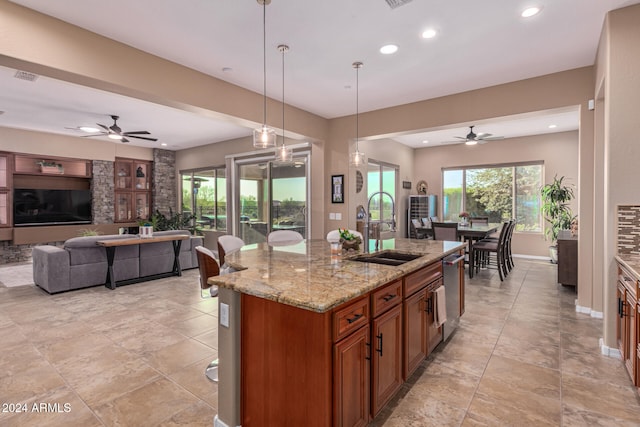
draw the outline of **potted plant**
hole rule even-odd
[[[460,221],[460,225],[464,226],[468,225],[469,217],[470,217],[469,213],[465,212],[461,212],[459,215]]]
[[[340,241],[342,244],[343,249],[348,250],[352,249],[359,252],[359,246],[361,242],[362,244],[362,239],[349,231],[348,229],[339,229],[338,230],[340,234]]]
[[[541,189],[542,203],[541,210],[546,220],[549,224],[545,232],[546,237],[551,239],[553,245],[549,247],[552,262],[557,263],[557,247],[556,243],[560,230],[567,230],[571,227],[571,223],[575,218],[569,206],[569,202],[574,198],[574,192],[572,187],[564,184],[564,176],[558,178],[556,174],[552,183],[544,185]]]

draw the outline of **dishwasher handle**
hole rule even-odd
[[[465,259],[465,255],[454,254],[452,254],[442,259],[443,265],[450,266],[454,265]]]

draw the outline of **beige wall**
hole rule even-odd
[[[414,159],[415,181],[422,179],[426,180],[432,193],[438,195],[439,205],[439,215],[442,215],[442,168],[535,161],[544,161],[545,182],[550,182],[556,174],[565,177],[568,184],[577,186],[578,172],[578,132],[574,131],[493,141],[473,146],[467,146],[463,144],[448,146],[416,149]],[[550,242],[546,241],[543,233],[514,233],[513,242],[513,253],[518,254],[549,257]],[[578,204],[575,200],[571,208],[577,213]]]
[[[603,154],[601,158],[596,157],[596,164],[602,169],[604,178],[604,202],[602,207],[595,206],[596,211],[601,210],[603,221],[602,231],[596,230],[595,241],[603,241],[602,257],[593,261],[603,266],[602,275],[593,279],[603,282],[604,333],[605,345],[616,348],[615,318],[616,308],[616,267],[614,259],[616,252],[616,214],[617,204],[637,204],[638,200],[637,184],[640,180],[640,170],[637,163],[640,158],[640,145],[637,141],[640,130],[640,120],[638,120],[638,99],[640,99],[640,80],[637,75],[640,68],[640,51],[637,47],[640,43],[640,5],[609,12],[605,25],[599,51],[596,75],[604,82],[603,89],[599,94],[604,108],[602,140],[603,146]]]
[[[29,154],[47,155],[51,156],[95,160],[107,160],[112,161],[117,157],[133,158],[143,160],[153,160],[153,154],[152,149],[124,144],[116,144],[110,141],[103,141],[94,139],[59,135],[47,133],[0,127],[0,151],[5,151]]]

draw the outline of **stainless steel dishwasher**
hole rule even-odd
[[[443,338],[443,342],[446,341],[451,334],[458,326],[460,317],[460,298],[459,273],[459,263],[464,261],[465,257],[457,253],[446,256],[442,261],[444,285],[445,289],[446,309],[446,313],[447,319],[442,328]]]

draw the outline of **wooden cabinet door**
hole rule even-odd
[[[626,299],[626,305],[624,311],[627,335],[627,353],[624,357],[625,364],[631,378],[634,379],[636,376],[636,349],[637,351],[636,318],[637,313],[636,310],[637,302],[634,296],[630,292]]]
[[[405,300],[403,309],[404,321],[404,355],[403,374],[405,381],[411,375],[424,359],[427,355],[427,333],[426,329],[427,325],[426,298],[426,290],[423,289]]]
[[[402,374],[402,306],[398,305],[373,320],[372,335],[372,385],[371,408],[373,418],[391,398],[403,383]]]
[[[624,312],[626,304],[626,289],[622,283],[618,282],[617,285],[617,301],[618,305],[617,309],[616,326],[616,334],[618,347],[624,360],[627,353],[626,348],[627,333],[626,328],[626,324],[624,316]]]
[[[369,341],[370,329],[368,324],[334,345],[334,425],[347,427],[356,426],[365,426],[369,423],[370,381],[370,350]]]
[[[426,300],[425,300],[427,312],[427,355],[431,353],[437,346],[442,340],[442,327],[436,327],[434,310],[435,304],[435,294],[434,290],[427,290],[426,295]]]

